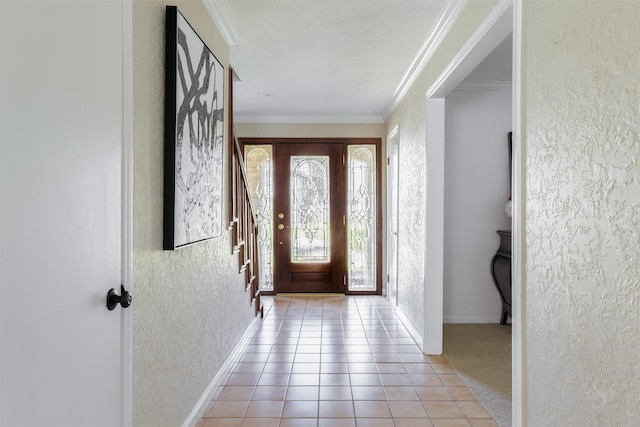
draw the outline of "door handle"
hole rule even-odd
[[[121,295],[117,294],[114,288],[110,289],[107,294],[106,303],[108,310],[114,310],[119,303],[124,309],[130,306],[132,302],[132,297],[131,293],[125,290],[123,285],[121,285]]]

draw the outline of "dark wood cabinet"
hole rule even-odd
[[[491,262],[491,271],[494,282],[502,301],[502,312],[500,324],[506,324],[507,318],[512,316],[512,303],[511,280],[512,276],[511,269],[511,230],[498,230],[497,232],[500,237],[500,245]]]

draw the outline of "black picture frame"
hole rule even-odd
[[[508,148],[509,170],[509,198],[511,201],[512,193],[512,169],[513,157],[512,136],[513,132],[509,131],[507,136],[508,142]]]
[[[222,235],[224,172],[224,93],[225,71],[222,65],[193,28],[175,6],[166,6],[164,137],[164,188],[163,249],[173,250]]]

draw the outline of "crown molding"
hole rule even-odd
[[[331,124],[375,124],[384,123],[383,117],[379,115],[301,115],[255,115],[234,113],[234,122],[239,123],[286,123]]]
[[[449,0],[441,16],[433,30],[420,49],[395,91],[392,104],[386,109],[383,116],[387,118],[400,103],[409,89],[413,84],[435,52],[447,34],[466,4],[468,0]]]
[[[454,89],[459,90],[510,90],[512,87],[512,81],[463,81]]]
[[[221,1],[217,0],[202,0],[207,9],[211,18],[227,44],[231,48],[239,39],[236,31],[228,15],[228,14]]]
[[[444,95],[457,86],[498,44],[513,31],[512,13],[513,0],[499,0],[498,4],[494,7],[486,18],[449,64],[426,92],[426,97],[440,96]],[[481,44],[480,48],[476,48]]]

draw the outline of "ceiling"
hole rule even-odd
[[[230,63],[237,75],[233,87],[235,122],[338,122],[378,123],[383,122],[423,64],[437,40],[457,14],[464,2],[459,0],[205,0],[213,18],[230,47]]]

